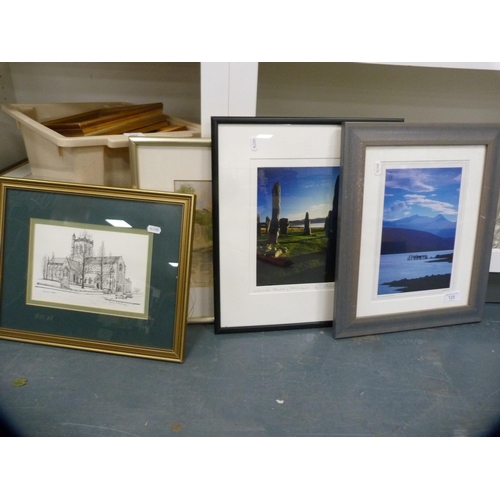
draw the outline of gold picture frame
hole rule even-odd
[[[0,178],[0,233],[2,241],[0,260],[0,338],[19,341],[178,362],[183,362],[194,216],[195,196],[191,194],[175,194],[24,179]]]

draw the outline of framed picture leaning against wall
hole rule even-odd
[[[183,362],[195,195],[163,193],[20,179],[0,178],[0,232],[2,240],[0,298],[0,338],[21,341],[179,362]]]
[[[454,125],[438,124],[361,124],[345,123],[344,128],[339,242],[335,304],[334,336],[338,338],[480,321],[484,304],[498,199],[500,178],[499,145],[500,128],[493,125],[465,124]]]
[[[307,326],[332,324],[335,277],[335,262],[342,123],[352,119],[334,118],[212,117],[212,168],[214,211],[214,293],[216,333],[242,332],[254,330],[297,328]]]

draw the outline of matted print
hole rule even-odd
[[[148,312],[153,234],[146,231],[115,228],[97,225],[69,223],[62,221],[31,219],[27,300],[28,305],[58,308],[144,319],[148,319]]]
[[[328,231],[335,232],[334,223],[325,231],[326,218],[336,222],[337,216],[329,217],[334,205],[333,198],[340,160],[341,120],[330,119],[217,117],[212,118],[212,171],[214,199],[214,255],[215,333],[273,329],[296,328],[307,324],[330,325],[333,317],[334,267],[335,255],[328,250]]]

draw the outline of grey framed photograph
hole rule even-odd
[[[361,124],[345,123],[344,130],[336,291],[334,337],[340,338],[480,321],[485,298],[500,184],[499,143],[500,128],[494,125],[380,124]]]

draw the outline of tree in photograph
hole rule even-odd
[[[195,226],[193,250],[213,247],[213,228],[212,213],[211,209],[203,208],[197,208],[195,211]],[[185,184],[181,184],[176,190],[177,193],[198,195],[194,186]]]
[[[196,194],[196,191],[194,187],[188,185],[182,184],[176,191],[176,192],[186,194]]]

